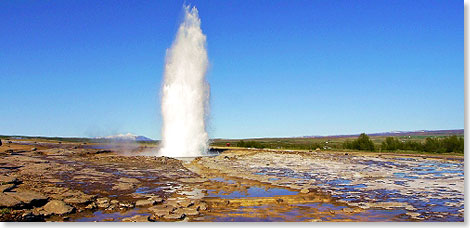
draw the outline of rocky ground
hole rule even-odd
[[[464,194],[463,157],[406,156],[351,153],[250,150],[228,150],[217,156],[181,160],[164,157],[126,156],[115,151],[81,143],[16,141],[6,142],[0,148],[0,221],[118,221],[131,222],[164,221],[464,221]]]

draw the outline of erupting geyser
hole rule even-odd
[[[201,22],[198,15],[198,10],[194,7],[190,9],[189,6],[184,6],[185,15],[184,20],[179,27],[176,37],[170,49],[167,50],[162,91],[161,108],[163,121],[162,132],[162,142],[159,155],[174,157],[190,157],[202,155],[206,153],[208,145],[208,135],[206,131],[205,119],[207,115],[209,95],[209,86],[205,79],[205,76],[208,65],[208,60],[206,48],[206,38],[200,27]]]

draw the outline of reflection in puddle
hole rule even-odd
[[[268,189],[256,187],[250,187],[245,191],[234,191],[230,193],[224,192],[225,191],[209,190],[208,193],[208,197],[217,197],[227,199],[232,199],[248,197],[273,197],[277,196],[294,195],[298,194],[298,192],[280,188],[270,188]]]
[[[222,182],[230,184],[234,184],[236,182],[232,180],[227,180],[223,178],[219,177],[215,177],[217,178],[212,178],[209,180],[213,181]]]

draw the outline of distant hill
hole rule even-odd
[[[116,141],[155,141],[152,139],[148,138],[144,136],[140,136],[134,135],[130,133],[126,133],[128,134],[121,134],[110,136],[100,137],[96,137],[93,139],[102,139]]]
[[[456,129],[454,130],[429,130],[407,131],[394,131],[378,133],[368,133],[369,136],[432,136],[430,135],[435,136],[443,135],[441,136],[450,135],[463,135],[464,133],[464,129]],[[352,134],[350,135],[342,135],[320,136],[305,136],[302,138],[326,138],[324,137],[335,138],[356,137],[360,135],[358,134]]]

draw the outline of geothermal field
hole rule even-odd
[[[3,144],[0,148],[0,179],[2,183],[0,197],[0,221],[134,221],[138,222],[157,221],[316,221],[464,221],[464,156],[454,155],[430,155],[360,152],[254,149],[223,147],[212,148],[212,156],[181,159],[158,156],[137,156],[123,155],[119,147],[99,143],[62,141],[43,139],[3,139]],[[145,143],[133,148],[132,153],[137,155],[157,146]]]
[[[402,18],[412,13],[396,9],[389,10],[390,3],[373,10],[366,8],[343,18],[341,10],[360,7],[337,7],[323,1],[293,2],[301,14],[294,12],[287,3],[265,6],[263,2],[255,12],[239,6],[243,0],[224,7],[210,7],[226,1],[214,1],[204,6],[208,27],[202,27],[198,8],[184,5],[181,22],[176,25],[171,39],[160,31],[171,31],[175,7],[168,2],[165,8],[152,1],[136,5],[116,1],[117,8],[88,6],[72,11],[76,6],[63,5],[62,18],[44,9],[44,22],[36,22],[36,16],[31,17],[40,35],[27,35],[28,39],[13,38],[11,42],[44,39],[43,43],[15,46],[3,40],[12,57],[2,54],[2,60],[14,60],[24,65],[0,68],[0,75],[20,74],[18,83],[7,80],[0,92],[6,91],[2,113],[0,144],[0,222],[42,221],[91,222],[430,222],[464,222],[464,130],[455,128],[462,125],[463,100],[458,99],[462,81],[452,81],[452,75],[460,75],[445,67],[463,69],[448,51],[457,45],[442,46],[452,33],[432,34],[450,26],[444,25],[430,26],[444,21],[439,7],[409,20]],[[301,136],[306,132],[337,132],[342,133],[399,127],[410,129],[428,127],[432,129],[458,129],[452,130],[389,132],[366,135]],[[107,137],[87,137],[107,123],[111,131],[121,128],[158,135],[158,141],[130,134]],[[212,49],[217,59],[211,84],[217,90],[217,121],[210,122],[211,92],[208,73],[211,69],[208,41],[219,45]],[[73,27],[64,37],[53,39],[62,34],[43,35],[44,28],[52,24],[51,31]],[[414,25],[421,19],[427,23],[430,12],[437,12],[439,22]],[[30,60],[55,60],[50,63],[24,64],[23,55]],[[28,27],[15,30],[24,23],[15,22],[13,34],[35,30]],[[43,48],[30,55],[13,49],[18,46],[28,49]],[[42,10],[32,9],[12,16],[13,20]],[[153,128],[158,113],[150,112],[158,107],[161,112],[161,125]],[[163,69],[158,76],[154,60],[160,56]],[[94,28],[94,17],[99,17],[104,24]],[[213,128],[226,135],[220,138],[213,137]],[[37,81],[26,79],[24,75],[39,75]],[[398,12],[399,21],[385,14]],[[93,7],[99,7],[77,18],[80,13]],[[416,11],[428,3],[409,8]],[[305,11],[304,3],[315,4]],[[53,137],[61,135],[82,135],[74,137]],[[155,4],[150,13],[146,4]],[[7,6],[20,11],[25,7]],[[421,29],[425,35],[413,35]],[[409,31],[401,31],[411,23]],[[425,40],[437,37],[435,42]],[[399,33],[391,37],[388,32]]]

